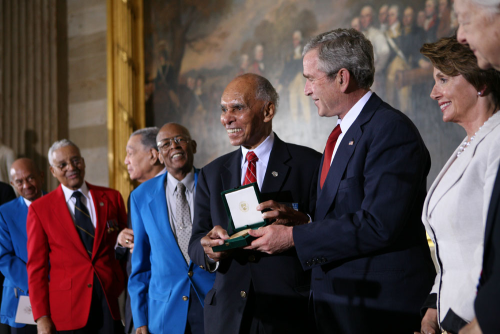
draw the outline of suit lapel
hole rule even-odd
[[[149,200],[149,206],[153,221],[165,241],[165,246],[170,248],[171,255],[177,257],[176,262],[179,263],[183,263],[187,269],[187,264],[178,246],[177,241],[172,231],[170,224],[165,190],[167,173],[155,178],[154,190],[151,194],[151,198]]]
[[[374,92],[354,122],[349,128],[338,147],[326,179],[322,189],[321,189],[318,180],[318,198],[316,206],[315,220],[320,220],[324,219],[330,208],[333,204],[335,200],[340,182],[350,160],[363,133],[362,126],[369,121],[382,101]],[[325,161],[322,161],[322,165]]]
[[[94,258],[98,252],[99,246],[100,245],[106,229],[108,212],[110,202],[104,193],[96,189],[91,185],[87,183],[90,192],[91,192],[96,215],[96,223],[94,241],[92,258]]]
[[[234,151],[228,161],[224,164],[225,170],[221,173],[221,177],[224,190],[232,189],[237,187],[241,185],[241,165],[242,157],[241,148],[236,151]]]
[[[56,205],[51,206],[52,216],[56,218],[55,220],[58,221],[62,228],[66,232],[65,234],[73,243],[78,250],[88,258],[88,254],[84,247],[79,235],[76,230],[74,222],[69,211],[63,191],[60,184],[56,190],[54,190],[56,199],[55,198]]]
[[[498,114],[494,114],[487,123],[485,123],[482,129],[471,143],[469,147],[464,150],[458,158],[456,158],[458,147],[454,152],[434,182],[429,192],[433,196],[427,196],[428,200],[432,197],[432,202],[426,203],[428,206],[428,210],[424,211],[428,215],[432,214],[433,211],[439,201],[461,178],[473,158],[478,147],[487,135],[497,127],[500,122],[500,118]],[[453,163],[453,168],[450,172],[448,171]],[[446,173],[446,178],[443,177]],[[437,187],[438,183],[441,186]]]
[[[18,229],[19,233],[16,234],[23,239],[21,240],[13,240],[14,243],[19,242],[20,244],[27,245],[27,231],[26,224],[28,211],[28,207],[24,201],[23,197],[19,196],[16,201],[16,206],[13,211],[11,216],[8,218],[13,220],[13,225]],[[21,258],[24,262],[27,262],[27,247],[21,247],[22,254],[20,254]]]
[[[286,176],[291,168],[284,163],[291,158],[286,145],[275,133],[274,135],[275,137],[273,146],[264,178],[261,191],[263,193],[274,193],[278,194],[282,187],[285,181]],[[241,166],[240,169],[241,172]]]

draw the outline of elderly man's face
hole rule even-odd
[[[31,160],[27,159],[19,159],[14,162],[11,167],[10,172],[11,183],[15,188],[19,195],[30,201],[33,201],[38,198],[42,196],[43,172],[39,171]]]
[[[151,163],[151,154],[156,154],[151,151],[155,149],[149,149],[143,145],[141,141],[143,135],[139,135],[141,134],[130,137],[127,143],[126,150],[126,156],[124,162],[127,167],[128,172],[131,180],[136,180],[140,182],[145,182],[148,178],[148,174],[153,167]]]
[[[170,123],[163,126],[160,130],[157,136],[158,147],[160,155],[160,160],[165,166],[168,172],[174,175],[186,174],[190,172],[193,166],[194,156],[197,146],[196,142],[190,138],[189,132],[183,127],[174,123]]]
[[[485,9],[473,4],[468,0],[455,0],[455,9],[459,24],[457,38],[460,43],[468,44],[471,49],[477,58],[479,67],[483,69],[487,69],[493,66],[496,70],[500,70],[500,15],[492,13]]]
[[[50,169],[54,177],[58,179],[59,182],[68,188],[73,190],[77,190],[83,185],[85,173],[85,163],[78,148],[72,145],[68,145],[55,150],[52,155],[52,164]]]
[[[227,132],[231,145],[236,146],[243,146],[249,149],[253,149],[263,142],[269,134],[270,123],[274,115],[274,109],[269,113],[269,103],[256,98],[256,90],[257,86],[255,81],[249,78],[236,78],[225,89],[221,99],[221,122]]]

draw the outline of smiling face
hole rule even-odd
[[[444,74],[439,70],[434,67],[434,76],[435,84],[430,95],[432,99],[437,101],[443,114],[443,121],[461,124],[469,120],[469,118],[475,116],[470,111],[474,108],[478,100],[477,90],[461,75],[453,76],[448,76]]]
[[[30,201],[33,201],[42,196],[43,174],[44,173],[38,170],[31,159],[23,158],[13,161],[10,171],[10,176],[12,187],[13,185],[19,195]]]
[[[488,10],[473,4],[468,0],[455,0],[455,9],[459,24],[457,36],[458,41],[463,44],[468,44],[471,49],[477,58],[478,62],[478,66],[482,69],[487,69],[493,66],[496,70],[500,70],[500,15],[491,13]]]
[[[171,174],[178,180],[182,180],[193,168],[194,155],[196,152],[197,145],[195,141],[191,139],[189,131],[181,125],[173,123],[168,123],[161,128],[157,136],[157,142],[162,144],[158,146],[160,155],[160,162],[165,165],[167,171]],[[180,138],[185,139],[178,142],[171,140],[174,138]]]
[[[225,89],[221,99],[221,122],[227,132],[231,145],[236,146],[243,146],[249,149],[254,149],[268,137],[272,130],[272,120],[274,116],[274,104],[256,98],[257,85],[256,81],[250,77],[238,77],[231,82]]]
[[[340,107],[341,91],[337,81],[329,79],[326,73],[319,70],[318,67],[318,49],[313,49],[306,54],[303,59],[303,66],[304,70],[303,75],[307,79],[304,90],[305,95],[310,96],[318,109],[319,116],[327,117],[338,116],[342,119],[345,113]]]
[[[52,164],[50,167],[52,174],[58,181],[69,189],[76,190],[80,188],[84,182],[85,170],[85,164],[84,160],[81,156],[80,151],[76,146],[68,145],[55,150],[52,154]]]

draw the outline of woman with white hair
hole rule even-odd
[[[468,44],[478,60],[478,64],[480,68],[485,69],[492,67],[500,72],[500,0],[455,0],[455,11],[457,15],[459,26],[457,39],[461,43]]]

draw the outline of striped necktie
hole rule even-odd
[[[89,212],[86,206],[82,202],[81,197],[84,195],[80,192],[76,191],[71,195],[76,199],[75,208],[75,226],[86,249],[90,257],[92,256],[94,240],[95,229],[92,223]]]
[[[258,157],[256,155],[253,151],[248,151],[246,155],[246,159],[248,163],[247,165],[247,169],[244,180],[243,185],[246,185],[252,183],[257,182],[256,175],[256,162],[258,161]]]

